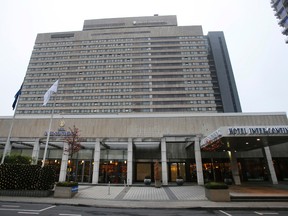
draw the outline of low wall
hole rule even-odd
[[[53,194],[53,192],[48,190],[42,190],[44,191],[36,190],[0,190],[0,196],[13,196],[30,197],[47,197]]]

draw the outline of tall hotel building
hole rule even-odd
[[[59,76],[60,82],[55,112],[62,114],[92,114],[115,113],[148,113],[171,112],[210,112],[214,113],[233,112],[241,112],[241,108],[223,32],[210,32],[207,36],[203,35],[202,26],[177,26],[176,16],[153,16],[151,17],[119,18],[115,19],[86,20],[82,31],[38,34],[32,54],[25,79],[21,98],[17,110],[17,114],[50,114],[52,103],[43,109],[43,94]]]
[[[282,31],[283,35],[288,36],[288,0],[271,0],[271,5],[274,11],[275,11],[275,15],[278,19],[279,20],[278,24],[282,27]],[[288,38],[286,38],[286,43],[288,43]]]
[[[131,183],[142,182],[146,175],[154,179],[154,163],[159,160],[163,186],[175,183],[177,176],[181,175],[186,182],[196,182],[201,185],[206,181],[222,181],[231,177],[236,185],[246,181],[271,181],[274,185],[283,180],[288,180],[288,161],[286,144],[288,140],[288,122],[286,113],[242,113],[231,64],[223,32],[209,32],[204,36],[201,26],[178,26],[176,16],[156,16],[91,20],[86,20],[82,31],[50,33],[38,34],[24,81],[22,92],[15,113],[15,117],[0,117],[0,154],[15,153],[32,157],[37,164],[43,162],[46,143],[48,147],[45,164],[54,165],[57,170],[57,180],[64,182],[72,167],[79,182],[98,183]],[[70,161],[66,152],[67,145],[63,140],[63,134],[74,125],[79,128],[83,139],[82,148]],[[59,79],[58,92],[51,97],[47,106],[43,106],[43,96],[53,83]],[[54,113],[49,140],[47,136],[47,130],[54,106]]]

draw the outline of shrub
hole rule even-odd
[[[45,167],[41,168],[41,166],[37,165],[14,164],[2,164],[0,167],[0,189],[5,190],[47,190],[53,188],[55,183],[54,178],[55,180],[55,170],[51,167]]]
[[[5,158],[4,162],[7,164],[31,164],[32,158],[27,156],[15,155],[15,154],[13,155],[7,155]]]
[[[220,182],[210,182],[205,184],[205,188],[210,189],[228,189],[228,185],[224,183]]]
[[[66,187],[69,187],[78,186],[78,182],[58,182],[57,181],[56,186]]]
[[[38,184],[38,189],[41,190],[46,190],[53,189],[55,182],[56,172],[54,167],[52,166],[45,166],[40,170]]]

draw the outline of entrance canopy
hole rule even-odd
[[[236,151],[246,151],[260,148],[264,146],[270,146],[284,143],[288,141],[288,126],[244,126],[222,127],[218,129],[203,139],[201,141],[201,150],[206,151],[228,151],[232,149]]]

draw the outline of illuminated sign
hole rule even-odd
[[[221,130],[219,129],[215,131],[201,141],[201,145],[204,145],[208,143],[213,142],[221,138],[222,136]]]
[[[228,135],[275,135],[284,134],[288,134],[288,127],[230,127],[232,128],[228,128]]]

